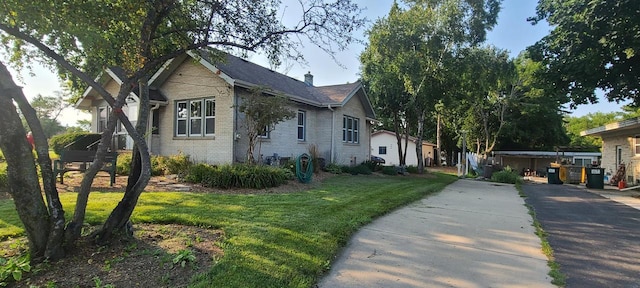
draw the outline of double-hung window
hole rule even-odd
[[[180,137],[215,136],[215,100],[212,98],[207,98],[205,99],[198,99],[182,101],[177,101],[175,107],[176,107],[175,114],[175,136]]]
[[[634,138],[634,152],[636,155],[640,155],[640,135],[636,135]]]
[[[343,116],[343,142],[346,143],[351,143],[355,144],[359,143],[359,120],[360,119],[349,116],[344,115],[346,116]]]
[[[297,140],[300,141],[305,141],[306,139],[306,112],[301,110],[298,110],[297,115]]]

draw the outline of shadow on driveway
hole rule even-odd
[[[527,184],[522,187],[527,197],[525,201],[534,208],[538,220],[547,234],[549,242],[554,251],[555,260],[561,265],[560,271],[567,276],[566,287],[640,287],[640,211],[625,205],[575,187],[566,185]]]

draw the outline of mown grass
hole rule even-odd
[[[218,194],[154,192],[143,194],[132,218],[133,222],[166,223],[176,223],[223,229],[226,238],[219,244],[224,249],[224,255],[210,271],[193,279],[192,286],[197,287],[312,287],[328,268],[340,249],[357,229],[385,213],[439,191],[458,178],[450,175],[436,174],[434,178],[377,176],[354,176],[340,175],[327,180],[315,189],[298,193],[251,195],[222,195]],[[87,223],[100,224],[120,199],[121,193],[95,193],[91,194],[87,215]],[[0,210],[5,225],[0,228],[0,237],[14,236],[21,225],[16,217],[10,216],[14,204],[7,200],[0,202]],[[60,195],[67,211],[72,211],[76,194],[71,193]]]

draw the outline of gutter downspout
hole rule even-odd
[[[155,105],[151,107],[150,112],[151,117],[148,119],[147,128],[148,133],[147,138],[147,144],[149,148],[149,153],[151,153],[153,149],[152,144],[152,140],[153,130],[152,132],[153,126],[153,111],[158,109],[160,106],[159,102],[158,104],[157,102]]]
[[[330,152],[331,162],[329,163],[333,163],[335,162],[334,157],[335,157],[334,144],[334,140],[335,134],[334,136],[335,130],[335,111],[328,103],[327,108],[332,112],[331,133],[331,139]]]

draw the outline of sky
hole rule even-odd
[[[364,45],[356,43],[349,46],[348,50],[335,53],[335,60],[318,48],[308,45],[302,49],[307,64],[293,63],[287,63],[276,70],[297,79],[302,80],[305,73],[310,72],[314,75],[314,85],[319,86],[354,82],[358,80],[360,67],[359,56],[364,49]],[[519,53],[549,33],[549,26],[543,23],[534,26],[525,20],[534,15],[537,1],[531,0],[503,0],[497,26],[488,33],[487,43],[509,51],[512,57],[516,57]],[[25,95],[30,99],[39,94],[46,96],[54,96],[53,92],[61,90],[57,77],[50,71],[35,64],[34,69],[35,76],[30,76],[26,70],[21,73],[23,81],[16,79],[16,71],[9,69],[15,78],[24,89]],[[354,0],[360,7],[364,8],[363,14],[370,22],[365,29],[353,32],[366,42],[365,32],[376,19],[386,16],[394,0]],[[572,116],[583,116],[589,113],[620,111],[621,104],[611,103],[601,98],[600,103],[592,105],[582,105],[572,112]],[[62,116],[61,122],[65,125],[74,126],[77,119],[90,119],[89,114],[73,109],[67,109]],[[249,60],[269,68],[266,60],[260,55],[250,55]]]

